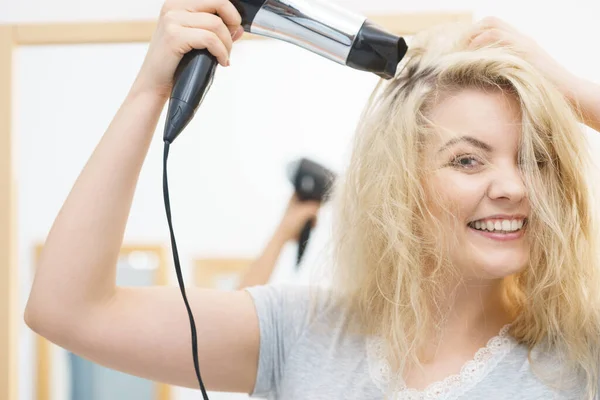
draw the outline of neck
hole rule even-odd
[[[425,359],[433,359],[445,352],[454,352],[458,349],[463,349],[469,353],[485,345],[490,338],[498,334],[501,328],[512,320],[503,300],[503,280],[483,280],[462,282],[448,288],[445,298],[438,299],[438,306],[434,308],[437,322],[435,331],[430,333],[427,349],[423,355]]]
[[[460,283],[448,288],[447,294],[441,303],[443,308],[439,309],[442,313],[441,326],[444,330],[457,332],[461,331],[466,333],[480,331],[489,327],[493,329],[499,328],[510,321],[510,317],[504,301],[504,282],[501,278],[496,280],[473,280]]]

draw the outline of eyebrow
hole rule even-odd
[[[437,151],[440,152],[447,148],[456,144],[460,142],[466,142],[487,152],[490,152],[494,149],[490,145],[475,138],[470,136],[461,136],[463,137],[454,138],[450,140]]]

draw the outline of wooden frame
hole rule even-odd
[[[12,84],[13,52],[18,46],[107,43],[136,43],[149,41],[156,25],[156,21],[119,21],[119,22],[67,23],[0,25],[0,328],[0,399],[17,400],[17,329],[19,325],[17,287],[17,251],[15,219],[16,211],[14,173],[12,163]],[[450,13],[442,12],[432,13],[392,13],[384,15],[367,15],[370,20],[399,35],[410,35],[434,25],[454,21],[472,22],[472,15],[467,12]],[[258,37],[245,34],[245,39]]]
[[[35,400],[51,400],[52,354],[51,356],[52,348],[51,343],[43,337],[36,335],[36,375],[35,379],[36,383],[35,392]],[[156,285],[167,285],[169,280],[168,275],[168,268],[169,264],[165,247],[157,245],[125,245],[121,247],[120,255],[124,256],[138,251],[143,252],[151,252],[157,255],[159,262],[155,282]],[[156,396],[155,400],[171,400],[171,395],[170,386],[162,383],[157,383],[155,387]],[[43,248],[43,244],[38,244],[35,248],[35,264],[39,259]]]
[[[11,133],[12,101],[11,96],[12,74],[12,54],[15,44],[12,27],[0,26],[0,399],[16,400],[18,396],[17,389],[17,341],[18,327],[17,320],[18,300],[17,291],[18,285],[16,256],[18,249],[16,241],[16,226],[15,221],[17,213],[15,199],[16,192],[14,184],[14,175],[12,161],[12,142]]]

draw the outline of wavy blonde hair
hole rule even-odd
[[[443,293],[445,279],[457,270],[450,268],[446,251],[452,242],[442,243],[422,234],[424,224],[432,224],[441,234],[443,223],[433,220],[426,186],[428,172],[422,169],[422,149],[433,128],[427,115],[440,99],[466,88],[495,89],[516,97],[521,109],[522,131],[519,153],[522,173],[531,209],[528,232],[531,252],[528,266],[515,275],[504,278],[505,305],[514,317],[509,333],[531,351],[537,348],[552,352],[568,370],[581,372],[586,382],[586,395],[596,396],[600,355],[600,267],[597,256],[597,238],[589,176],[590,159],[576,109],[535,69],[510,48],[492,45],[476,50],[468,50],[465,25],[443,25],[412,37],[409,50],[393,80],[380,82],[373,93],[359,123],[347,169],[332,193],[334,205],[333,255],[335,260],[330,291],[352,311],[353,321],[348,327],[362,334],[379,334],[389,346],[389,362],[400,373],[410,359],[419,366],[419,353],[429,332],[439,324],[441,316],[434,310],[444,308],[435,302]]]

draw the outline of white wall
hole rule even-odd
[[[310,156],[336,169],[343,164],[344,152],[362,105],[375,81],[372,77],[343,68],[287,45],[273,42],[243,42],[236,45],[230,69],[220,69],[210,95],[192,123],[171,148],[169,175],[174,221],[178,244],[184,263],[194,256],[232,254],[243,256],[256,255],[276,224],[291,190],[282,169],[286,162],[298,156]],[[17,53],[15,83],[15,124],[19,189],[19,245],[21,300],[24,305],[31,279],[31,245],[44,237],[73,182],[126,92],[144,55],[145,44],[106,46],[63,46],[22,48]],[[428,0],[418,2],[337,0],[349,8],[363,12],[430,10],[468,10],[477,18],[487,15],[500,16],[535,38],[553,55],[580,75],[600,82],[600,58],[594,50],[600,33],[600,4],[596,1],[542,2],[461,0],[452,2]],[[157,0],[145,0],[86,2],[71,0],[0,0],[0,22],[26,22],[154,18],[163,2]],[[127,230],[126,240],[168,242],[168,233],[162,199],[162,144],[158,133],[143,170]],[[20,400],[33,400],[33,335],[22,325],[20,347]],[[295,249],[289,246],[281,257],[275,280],[292,279],[291,267]],[[308,257],[309,265],[327,239],[327,209]],[[340,96],[340,91],[349,81],[355,86],[354,97]],[[600,151],[600,135],[590,135],[594,148]],[[317,80],[307,80],[308,70],[316,72]],[[178,398],[188,398],[190,391],[179,390]],[[93,80],[80,71],[93,71]]]

